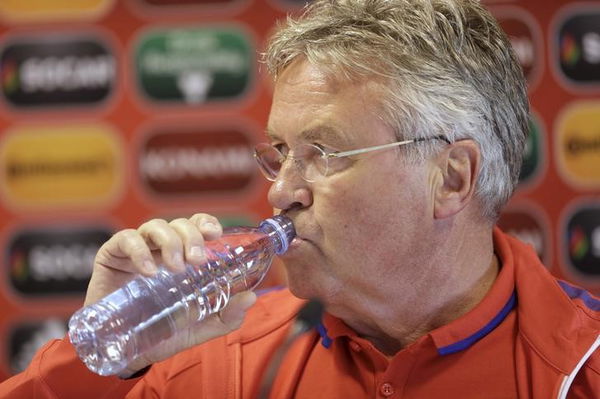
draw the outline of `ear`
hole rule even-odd
[[[440,154],[436,161],[440,178],[436,179],[437,183],[434,193],[435,198],[434,203],[434,217],[438,219],[450,217],[460,212],[469,203],[473,196],[480,167],[481,155],[479,148],[476,142],[472,140],[459,140],[451,145]]]

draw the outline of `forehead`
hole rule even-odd
[[[353,144],[386,128],[382,116],[381,100],[383,93],[382,85],[377,81],[372,79],[343,80],[324,72],[317,67],[305,61],[293,63],[284,70],[276,81],[272,106],[266,134],[273,140],[291,141],[316,141],[323,140],[343,145]],[[391,133],[388,128],[386,134]]]
[[[328,125],[315,125],[302,130],[296,135],[295,139],[302,142],[324,142],[345,145],[350,144],[348,135],[336,128]],[[268,138],[273,141],[281,140],[282,139],[281,135],[267,127],[266,133]]]

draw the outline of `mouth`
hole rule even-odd
[[[296,236],[290,243],[288,250],[283,254],[281,255],[284,257],[292,255],[299,251],[303,247],[309,242],[302,237]]]
[[[290,210],[286,210],[279,212],[276,211],[275,213],[279,213],[285,215],[291,219],[295,229],[296,235],[290,243],[289,248],[285,255],[296,251],[300,248],[308,244],[312,243],[310,239],[306,238],[302,232],[305,226],[299,221],[297,217],[298,215]]]
[[[303,244],[301,243],[304,241],[307,241],[298,236],[297,236],[291,241],[290,246],[292,247],[296,247]]]

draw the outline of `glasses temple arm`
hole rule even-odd
[[[433,139],[438,139],[443,141],[450,145],[451,143],[445,136],[441,135],[438,136],[430,137],[413,139],[391,143],[359,149],[332,153],[326,154],[327,158],[337,158],[350,156],[373,151],[381,150],[385,149],[409,144]]]

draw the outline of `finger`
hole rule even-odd
[[[220,223],[216,217],[204,213],[200,213],[192,216],[190,220],[199,230],[203,236],[205,240],[214,240],[220,238],[222,234],[222,227]]]
[[[180,272],[186,269],[183,256],[183,243],[181,238],[177,233],[165,220],[159,219],[154,219],[145,223],[138,228],[139,233],[151,247],[160,250],[162,256],[162,260],[165,268],[174,272]]]
[[[206,257],[204,247],[205,245],[203,236],[196,224],[195,224],[190,220],[183,218],[172,220],[169,224],[178,234],[183,241],[184,252],[186,261],[191,264],[196,265],[201,265],[206,261]]]
[[[157,269],[157,267],[149,247],[143,238],[136,230],[131,229],[127,229],[119,232],[114,235],[105,243],[101,247],[98,252],[95,260],[95,264],[106,267],[132,273],[140,273],[146,275],[152,275]]]

